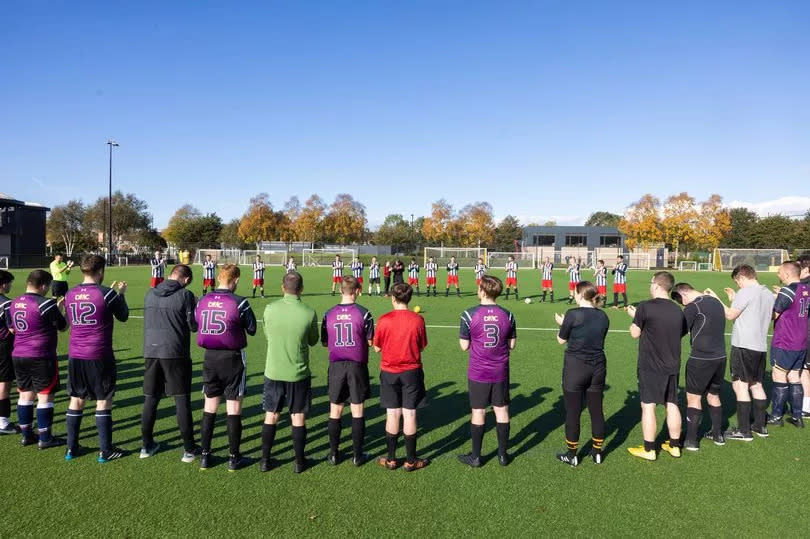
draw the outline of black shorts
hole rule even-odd
[[[281,381],[277,381],[264,377],[263,402],[262,401],[264,411],[271,413],[280,413],[287,406],[290,414],[308,414],[310,410],[312,401],[311,382],[311,378],[308,377],[303,380],[293,382]]]
[[[641,404],[661,404],[672,403],[677,404],[678,400],[678,386],[679,374],[673,374],[669,375],[645,371],[638,371],[638,377],[640,398]]]
[[[144,374],[143,391],[144,395],[157,398],[164,396],[181,396],[190,395],[192,376],[192,363],[190,358],[144,358]]]
[[[244,396],[246,388],[246,356],[243,350],[206,350],[204,355],[203,370],[203,392],[206,397],[223,397],[227,400],[238,400]]]
[[[696,395],[704,395],[708,393],[715,395],[719,395],[721,390],[724,378],[726,366],[726,358],[706,360],[690,358],[687,362],[685,371],[686,375],[686,392]]]
[[[0,382],[13,382],[15,379],[14,368],[11,354],[13,346],[13,339],[8,339],[6,340],[0,340]]]
[[[380,278],[376,277],[378,278],[370,278],[370,283],[373,284],[380,284]]]
[[[489,406],[498,407],[506,406],[510,403],[509,380],[505,380],[491,383],[468,380],[469,401],[471,409],[485,409]]]
[[[761,383],[764,379],[767,353],[731,346],[730,363],[731,377],[732,381],[742,381],[750,384],[757,383]]]
[[[328,369],[328,393],[330,403],[343,404],[348,400],[352,404],[361,404],[370,397],[370,378],[367,364],[354,361],[336,361],[330,363]]]
[[[117,377],[116,363],[114,358],[94,360],[68,358],[68,382],[67,387],[69,396],[85,400],[110,400],[114,397]]]
[[[17,387],[22,391],[31,391],[44,394],[52,394],[60,389],[58,362],[55,358],[25,358],[13,357],[13,367],[16,375]]]
[[[606,378],[606,360],[588,361],[572,358],[571,359],[565,358],[563,367],[562,382],[563,391],[572,392],[594,391],[603,392]]]
[[[59,281],[53,280],[51,286],[51,290],[52,296],[57,297],[62,297],[66,295],[68,291],[68,283],[65,281]]]
[[[419,368],[397,373],[381,371],[380,376],[380,406],[387,409],[405,408],[413,410],[426,405],[426,393],[423,369]]]

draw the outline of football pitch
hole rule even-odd
[[[162,448],[154,458],[139,460],[142,395],[142,306],[149,279],[149,267],[109,268],[105,282],[127,280],[131,319],[115,328],[118,386],[113,412],[115,444],[132,452],[125,458],[102,465],[96,462],[97,437],[92,414],[85,414],[81,444],[93,451],[71,462],[64,461],[62,449],[21,448],[17,436],[0,437],[0,473],[3,477],[0,536],[255,536],[259,535],[372,537],[389,536],[664,536],[690,532],[705,536],[799,535],[810,467],[806,433],[791,426],[771,428],[771,437],[747,442],[728,441],[723,448],[704,441],[698,453],[687,452],[678,460],[662,452],[655,463],[631,458],[625,448],[641,443],[640,413],[636,379],[636,345],[627,332],[631,319],[623,311],[607,309],[612,328],[606,344],[608,369],[604,408],[607,421],[606,460],[599,466],[586,457],[576,469],[556,461],[555,454],[565,448],[561,383],[563,348],[557,344],[553,313],[567,310],[565,272],[555,271],[557,304],[537,303],[540,272],[524,270],[519,274],[521,298],[534,295],[534,303],[500,300],[518,319],[518,344],[511,357],[511,465],[504,468],[497,463],[494,418],[488,413],[483,468],[471,469],[456,461],[456,455],[470,450],[466,374],[467,356],[458,347],[459,312],[476,303],[472,270],[461,270],[462,297],[413,297],[412,306],[420,305],[428,327],[429,345],[423,356],[429,404],[419,412],[418,454],[431,459],[431,466],[415,473],[383,470],[373,461],[357,469],[348,459],[336,467],[326,465],[328,404],[326,388],[327,356],[322,346],[312,349],[314,402],[308,425],[307,455],[317,463],[301,475],[293,474],[289,416],[283,414],[274,452],[281,465],[265,475],[255,465],[228,474],[224,405],[218,415],[213,448],[218,457],[216,467],[201,473],[197,465],[180,463],[182,446],[174,415],[173,399],[163,399],[154,433]],[[243,452],[257,463],[260,450],[261,396],[266,344],[261,327],[248,346],[248,389],[244,404]],[[384,453],[384,411],[378,405],[379,356],[371,354],[372,398],[367,404],[366,451],[375,456]],[[329,295],[330,268],[304,268],[304,300],[321,315],[340,298]],[[54,433],[65,434],[67,333],[59,336],[62,389],[57,395]],[[675,271],[676,279],[719,291],[732,284],[728,274]],[[278,298],[282,269],[273,267],[266,274],[268,298],[250,300],[259,320],[266,304]],[[646,300],[651,272],[634,270],[627,275],[630,302]],[[202,414],[201,351],[193,344],[194,376],[193,410],[196,430]],[[391,309],[389,298],[362,296],[359,301],[377,317]],[[735,424],[735,403],[727,375],[722,394],[725,420]],[[590,429],[588,414],[582,413],[581,452],[587,451]],[[345,455],[350,454],[350,429],[347,408],[341,446]],[[16,271],[11,297],[23,292],[26,271]],[[250,276],[245,266],[238,293],[250,296]],[[777,283],[775,274],[761,274],[760,281],[769,286]],[[201,292],[200,267],[195,267],[194,292]],[[662,408],[659,412],[659,442],[665,439]],[[398,455],[405,456],[402,438]],[[74,270],[71,285],[80,279]]]

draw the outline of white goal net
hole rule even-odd
[[[195,255],[194,264],[201,264],[206,259],[207,255],[211,255],[212,260],[216,262],[218,265],[231,264],[240,264],[242,251],[238,249],[198,249]]]
[[[283,266],[287,263],[288,253],[286,250],[243,250],[242,255],[241,264],[246,265],[252,265],[256,256],[260,256],[262,261],[268,266]]]
[[[678,269],[681,271],[697,271],[698,263],[695,261],[680,261]]]
[[[700,271],[711,271],[712,267],[710,263],[698,263],[697,270]]]
[[[768,271],[772,268],[778,266],[788,259],[787,251],[780,249],[742,249],[718,248],[714,250],[713,259],[713,266],[715,270],[722,271],[731,271],[736,267],[744,264],[752,266],[756,271]]]
[[[504,269],[507,262],[508,262],[509,256],[513,256],[518,265],[519,269],[534,269],[536,266],[536,254],[532,252],[520,252],[516,253],[512,252],[507,252],[487,251],[486,264],[490,269]]]
[[[437,265],[441,268],[446,266],[450,261],[451,257],[455,257],[460,268],[473,268],[477,263],[479,257],[488,265],[487,248],[469,248],[447,247],[425,247],[424,252],[424,259],[423,263],[427,263],[430,257],[433,257]]]
[[[343,248],[325,248],[321,249],[305,248],[302,253],[301,262],[302,266],[330,266],[336,255],[340,255],[344,265],[348,266],[357,253],[357,249]]]

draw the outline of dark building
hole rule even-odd
[[[6,265],[10,267],[41,267],[46,251],[46,216],[49,208],[33,203],[17,200],[4,193],[0,193],[0,267]]]
[[[565,247],[585,247],[591,250],[602,248],[623,248],[625,244],[625,237],[614,227],[563,226],[530,226],[524,227],[523,238],[523,247],[553,247],[558,250]]]

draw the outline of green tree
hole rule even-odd
[[[405,219],[401,214],[391,214],[386,217],[383,223],[373,235],[373,240],[376,245],[391,245],[395,252],[400,252],[413,253],[419,239],[416,233],[416,223],[411,227],[410,221]]]
[[[756,213],[746,208],[732,208],[728,211],[730,218],[730,230],[719,244],[723,247],[734,248],[750,248],[753,244],[753,239],[752,235],[759,219]]]
[[[585,226],[615,227],[618,227],[618,224],[621,219],[620,215],[605,211],[598,211],[591,214],[585,222]]]
[[[47,239],[54,251],[63,252],[69,257],[75,252],[89,251],[97,248],[98,242],[87,223],[87,207],[79,200],[72,200],[65,204],[53,207],[49,214],[47,222]]]
[[[120,249],[122,242],[138,243],[141,233],[150,229],[152,217],[148,210],[148,204],[133,194],[115,191],[112,198],[112,237],[115,249]],[[87,210],[87,224],[95,231],[104,235],[104,244],[107,245],[107,215],[108,201],[107,197],[99,197]]]
[[[798,239],[796,231],[796,222],[788,217],[781,215],[775,215],[759,219],[753,227],[750,236],[751,244],[746,246],[752,248],[769,248],[788,249],[799,248],[802,246],[797,245]]]
[[[494,239],[492,245],[493,250],[498,251],[514,251],[514,241],[520,242],[523,237],[523,228],[516,217],[508,215],[497,225],[494,231]]]
[[[223,225],[218,238],[218,242],[223,248],[246,249],[250,249],[251,245],[240,238],[238,232],[240,220],[236,218]]]

